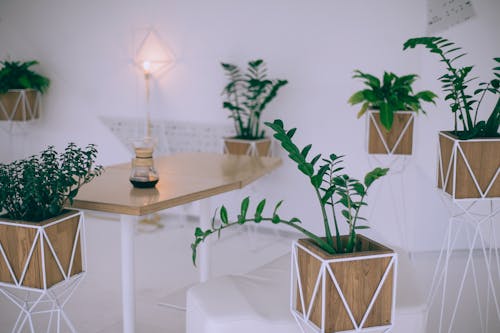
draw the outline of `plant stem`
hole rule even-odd
[[[325,235],[328,243],[332,248],[334,248],[334,244],[331,232],[329,225],[328,217],[326,212],[325,207],[321,200],[321,195],[318,189],[316,187],[315,190],[318,198],[322,213],[323,217],[324,227],[325,231]]]
[[[486,93],[486,92],[490,85],[490,83],[488,83],[482,93],[477,105],[475,113],[474,122],[475,123],[477,123],[477,117],[480,105]]]

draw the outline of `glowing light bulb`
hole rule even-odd
[[[143,67],[145,74],[149,74],[151,69],[151,63],[148,61],[144,61],[143,63]]]

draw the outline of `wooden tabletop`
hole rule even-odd
[[[129,163],[107,167],[103,174],[81,188],[74,202],[72,207],[76,208],[129,215],[144,215],[205,198],[222,193],[241,188],[270,172],[282,164],[281,159],[270,157],[253,157],[241,155],[227,155],[212,153],[183,153],[154,159],[155,165],[159,175],[159,181],[155,188],[145,189],[134,188],[129,181],[131,167]]]

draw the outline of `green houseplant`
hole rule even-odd
[[[285,219],[279,215],[278,210],[282,203],[278,202],[274,207],[272,214],[266,216],[264,212],[266,200],[259,201],[253,214],[248,214],[250,203],[248,196],[242,202],[240,211],[236,219],[231,222],[226,208],[222,206],[219,211],[220,224],[217,224],[215,215],[209,230],[195,229],[195,241],[191,245],[193,253],[192,260],[196,262],[197,247],[208,237],[213,234],[220,234],[224,229],[252,222],[257,223],[268,222],[272,224],[282,224],[297,230],[307,237],[294,244],[298,248],[299,265],[303,265],[300,273],[301,287],[314,282],[318,274],[326,274],[324,270],[320,272],[314,256],[310,255],[311,251],[325,260],[341,260],[354,261],[361,258],[367,259],[370,250],[392,256],[393,251],[363,236],[357,234],[357,231],[369,227],[361,223],[366,219],[360,216],[360,209],[367,205],[366,198],[368,190],[374,182],[389,171],[385,168],[376,168],[366,174],[363,182],[351,177],[343,172],[342,157],[332,153],[324,159],[320,153],[309,160],[308,155],[312,145],[299,149],[292,140],[296,129],[285,130],[283,122],[277,119],[273,123],[264,123],[274,131],[274,136],[288,153],[289,158],[295,162],[298,168],[309,180],[323,217],[324,236],[318,235],[301,226],[301,221],[297,218]],[[360,269],[351,267],[345,269],[353,269],[351,277],[356,277],[363,281],[351,294],[353,304],[357,302],[356,298],[363,299],[373,295],[365,292],[364,287],[372,283],[381,283],[382,275],[377,275],[370,281],[364,281],[367,278],[362,276],[369,268]],[[328,307],[329,318],[326,324],[328,331],[338,331],[354,328],[348,317],[338,319],[344,315]],[[310,320],[320,327],[321,306],[317,301],[315,305],[302,303],[295,306],[296,311],[301,312],[307,307],[314,306]],[[378,326],[390,324],[390,308],[375,312],[386,314],[381,318],[370,318],[368,326]],[[334,298],[340,297],[332,281],[327,279],[328,296]],[[392,289],[389,284],[384,285],[384,296],[389,299],[383,306],[390,306]],[[343,219],[348,225],[348,235],[340,235],[340,224]],[[392,267],[386,259],[380,263],[384,268],[376,268],[377,272],[381,272]],[[310,293],[304,298],[311,300],[312,287],[306,291],[300,289],[300,293]],[[338,277],[339,281],[347,282]],[[356,318],[362,314],[356,313]]]
[[[81,149],[71,142],[63,153],[58,153],[51,145],[40,154],[8,164],[0,164],[0,213],[0,246],[4,249],[12,269],[0,267],[0,282],[12,282],[24,287],[47,288],[63,279],[65,273],[68,277],[82,271],[80,243],[78,235],[81,214],[77,211],[65,209],[65,205],[71,204],[79,189],[102,172],[102,167],[93,165],[97,152],[95,145],[91,145]],[[51,244],[52,249],[45,248],[45,252],[41,250],[44,242]],[[26,259],[30,264],[27,272],[22,274]],[[33,264],[33,261],[45,262],[45,266]],[[65,270],[63,274],[60,270],[62,266]],[[77,261],[70,262],[71,257]],[[65,271],[71,267],[71,272]],[[3,261],[0,266],[6,265]]]
[[[352,105],[363,103],[357,117],[360,118],[370,109],[369,122],[369,153],[384,153],[411,154],[413,125],[413,113],[425,112],[422,107],[422,102],[436,103],[433,101],[437,96],[432,92],[427,90],[414,93],[412,85],[419,76],[413,74],[398,76],[391,72],[384,72],[382,79],[356,69],[353,78],[362,80],[367,88],[355,92],[347,101]]]
[[[39,117],[40,95],[46,92],[50,84],[50,80],[44,76],[32,70],[31,67],[38,64],[35,60],[26,62],[12,61],[4,61],[0,62],[1,67],[0,72],[0,120],[28,120]]]
[[[262,113],[270,102],[276,97],[279,90],[289,82],[287,80],[275,79],[268,79],[266,64],[262,59],[249,61],[245,74],[237,65],[226,63],[221,64],[229,81],[223,90],[222,94],[224,98],[223,104],[223,108],[229,111],[229,118],[233,119],[235,127],[236,135],[233,141],[226,141],[226,147],[230,153],[238,153],[242,146],[234,144],[243,140],[243,149],[250,144],[245,141],[254,141],[264,139],[265,133],[261,126],[261,117]]]
[[[458,66],[459,59],[467,55],[455,43],[441,37],[420,37],[407,40],[404,44],[404,50],[422,46],[438,56],[440,62],[444,64],[446,72],[438,78],[442,84],[442,89],[445,94],[445,101],[449,101],[454,120],[453,130],[439,132],[440,160],[438,166],[438,186],[455,198],[500,197],[500,179],[495,178],[499,162],[497,153],[500,149],[500,97],[489,115],[479,121],[479,112],[485,98],[489,95],[495,96],[499,93],[500,83],[500,58],[494,58],[496,65],[493,69],[493,78],[488,81],[478,83],[476,89],[472,90],[472,83],[479,78],[472,76],[473,66]]]

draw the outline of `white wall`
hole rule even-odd
[[[437,60],[424,50],[401,51],[405,39],[425,34],[426,1],[403,0],[297,1],[284,0],[140,1],[115,1],[16,0],[0,2],[0,59],[36,59],[41,62],[40,71],[51,78],[52,84],[46,97],[44,118],[21,143],[14,143],[12,134],[0,133],[0,161],[6,161],[39,151],[48,144],[63,146],[69,141],[85,144],[91,142],[98,144],[100,163],[109,164],[129,160],[129,153],[100,122],[98,116],[141,116],[145,107],[142,77],[131,63],[138,40],[148,26],[153,26],[177,56],[176,67],[155,83],[152,103],[154,116],[169,119],[220,123],[227,122],[220,95],[225,79],[219,64],[222,60],[243,65],[250,59],[265,58],[272,77],[285,78],[290,81],[264,114],[265,121],[281,117],[288,127],[300,127],[296,137],[299,145],[313,143],[313,152],[348,154],[346,161],[353,175],[361,177],[371,166],[364,150],[365,122],[356,119],[357,109],[347,105],[347,98],[362,85],[351,78],[354,68],[380,75],[385,69],[400,74],[417,73],[422,76],[416,88],[439,91],[438,75],[443,72]],[[414,156],[404,176],[407,205],[406,219],[415,230],[414,240],[418,249],[436,248],[442,239],[447,213],[434,188],[436,161],[436,131],[451,127],[452,116],[443,101],[436,107],[428,107],[429,115],[418,120]],[[498,12],[500,4],[499,0],[475,0],[476,18],[442,33],[469,52],[465,64],[476,64],[480,75],[486,75],[493,64],[490,58],[500,55]],[[307,181],[296,172],[295,166],[286,161],[281,169],[258,185],[259,198],[266,195],[270,201],[284,199],[283,214],[302,217],[306,225],[321,232],[320,215]],[[396,220],[388,186],[378,186],[370,200],[380,197],[368,212],[380,234],[393,238]]]

